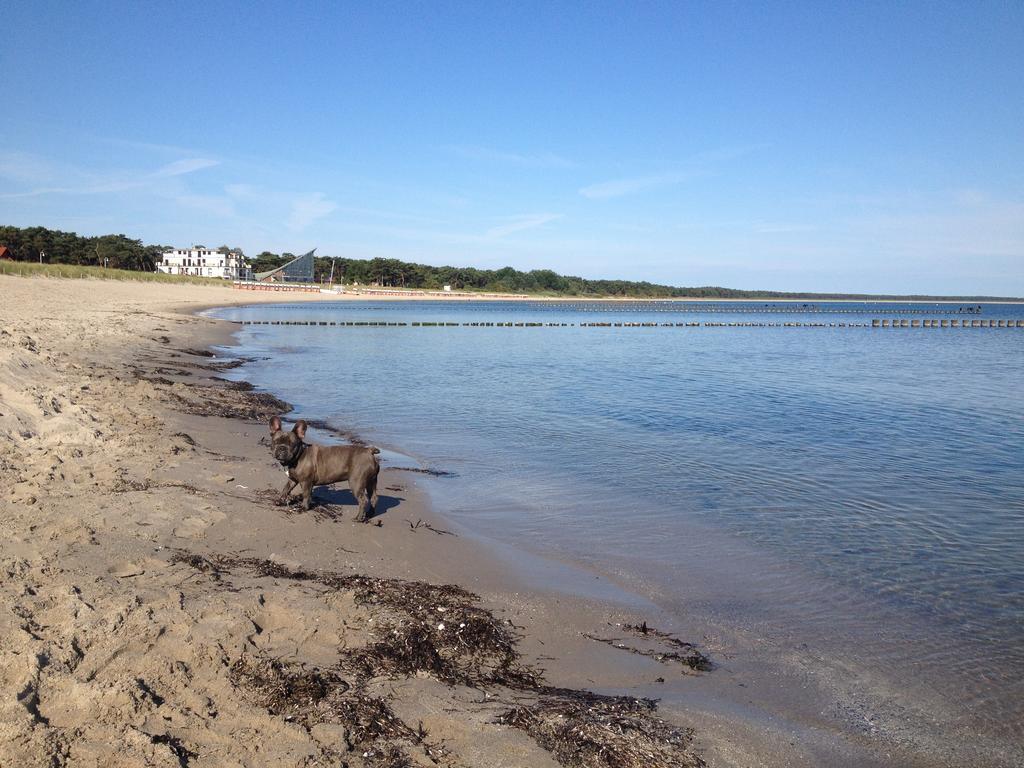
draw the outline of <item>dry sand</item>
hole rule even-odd
[[[592,697],[580,689],[619,693],[683,686],[696,678],[700,657],[686,643],[623,627],[646,618],[627,607],[523,589],[516,571],[477,543],[444,533],[446,522],[429,508],[413,474],[384,465],[379,516],[368,526],[352,522],[356,509],[346,488],[320,492],[326,503],[309,514],[273,506],[269,500],[284,478],[263,444],[266,420],[281,404],[218,379],[227,361],[204,355],[207,345],[230,342],[231,325],[192,314],[199,307],[265,301],[322,300],[322,295],[255,294],[203,286],[0,277],[0,766],[556,766],[682,766],[708,763],[715,766],[885,765],[894,758],[893,745],[866,746],[840,728],[802,740],[788,727],[731,716],[726,710],[654,711],[634,698]],[[919,753],[898,758],[899,764],[934,764]]]

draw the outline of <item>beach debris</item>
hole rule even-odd
[[[359,750],[368,766],[411,766],[410,752],[418,750],[436,764],[446,764],[447,748],[429,743],[421,722],[415,729],[398,718],[385,700],[368,693],[369,682],[425,674],[444,683],[483,689],[484,701],[496,708],[494,722],[524,731],[566,768],[698,768],[705,765],[692,749],[692,733],[657,717],[655,700],[601,695],[586,691],[545,685],[541,671],[526,664],[518,651],[514,624],[479,605],[479,597],[463,587],[293,567],[273,560],[233,555],[202,555],[178,549],[170,562],[186,564],[220,581],[233,572],[244,571],[254,576],[310,583],[351,594],[355,604],[376,609],[365,622],[372,639],[367,645],[339,648],[339,662],[329,670],[302,667],[248,653],[235,662],[231,669],[232,681],[273,713],[310,729],[325,722],[345,728],[347,750]]]
[[[177,411],[200,416],[214,416],[255,421],[263,421],[274,415],[291,412],[292,406],[268,393],[248,391],[233,391],[220,386],[192,384],[180,390],[175,389],[168,392]]]
[[[245,655],[231,666],[230,677],[233,684],[249,692],[260,706],[290,722],[295,722],[310,730],[321,724],[336,724],[344,727],[337,747],[340,752],[361,751],[369,766],[413,766],[406,750],[424,742],[425,731],[414,730],[397,717],[385,700],[368,694],[363,683],[350,683],[335,673],[318,669],[308,670],[276,660]]]
[[[180,738],[165,733],[161,734],[150,735],[150,742],[154,744],[159,744],[166,745],[180,765],[185,766],[189,765],[190,760],[199,757],[199,754],[187,748]]]
[[[655,637],[660,641],[670,646],[675,650],[664,650],[656,648],[647,648],[630,645],[618,638],[606,638],[587,633],[582,633],[585,638],[611,646],[620,650],[650,658],[662,664],[678,663],[682,668],[684,672],[700,672],[711,671],[713,667],[712,661],[692,644],[682,641],[667,633],[659,633]]]
[[[256,388],[252,384],[246,381],[238,381],[226,379],[218,376],[211,376],[210,379],[217,382],[219,386],[232,391],[242,391],[247,392],[252,391]]]
[[[173,437],[179,438],[187,444],[191,446],[196,446],[197,442],[189,434],[182,432],[173,433]]]
[[[681,729],[657,717],[655,700],[600,695],[584,691],[558,688],[545,688],[534,703],[514,706],[498,716],[497,722],[526,732],[542,747],[551,753],[560,764],[571,768],[702,768],[706,763],[692,751],[693,732],[689,729]]]
[[[148,490],[151,486],[150,480],[137,480],[128,478],[126,470],[122,469],[118,469],[118,475],[113,484],[111,491],[113,493],[125,493],[143,491]]]
[[[415,525],[411,520],[405,519],[412,531],[416,531],[422,528],[439,535],[445,535],[456,536],[456,534],[447,530],[437,528],[431,524],[423,521],[422,519],[418,519]]]
[[[435,477],[453,477],[457,476],[455,472],[445,470],[441,470],[429,468],[407,467],[404,466],[386,467],[387,470],[409,472],[428,475]]]

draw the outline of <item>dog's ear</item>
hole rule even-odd
[[[307,423],[303,420],[299,419],[294,426],[293,430],[297,435],[300,439],[304,439],[307,429]]]
[[[269,422],[270,431],[272,434],[280,431],[282,426],[280,418],[277,416],[273,416]]]

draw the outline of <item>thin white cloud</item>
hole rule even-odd
[[[121,180],[111,180],[109,181],[75,187],[41,187],[23,192],[2,194],[0,198],[27,198],[44,196],[51,194],[84,195],[109,194],[142,187],[146,185],[143,181]]]
[[[579,194],[590,199],[606,199],[624,196],[638,193],[648,189],[673,185],[680,183],[692,174],[676,173],[665,173],[650,176],[612,180],[593,184],[579,189]]]
[[[468,159],[517,165],[531,167],[556,168],[566,168],[573,167],[573,163],[567,159],[556,154],[548,152],[534,153],[522,153],[477,146],[460,145],[448,147],[451,152]]]
[[[172,145],[124,139],[113,137],[96,137],[95,141],[106,144],[165,155],[175,155],[187,157],[198,154],[198,150]]]
[[[30,154],[19,152],[0,152],[0,177],[14,182],[30,184],[41,184],[55,179],[58,175],[58,169],[50,162]]]
[[[302,231],[315,221],[324,217],[336,210],[337,206],[334,202],[329,200],[321,193],[314,193],[296,199],[292,202],[291,211],[287,221],[287,226],[294,231]]]
[[[589,185],[579,189],[579,194],[590,199],[606,199],[620,197],[639,193],[649,189],[675,185],[688,180],[713,173],[716,166],[750,154],[764,148],[768,144],[754,144],[740,146],[722,147],[697,153],[677,164],[677,170],[644,176],[614,179]]]
[[[493,239],[501,238],[513,233],[540,227],[552,221],[562,218],[561,214],[544,213],[513,217],[504,224],[498,225],[486,231],[485,237]]]
[[[148,186],[162,180],[182,176],[217,165],[220,161],[204,158],[192,158],[175,161],[149,172],[139,171],[124,171],[97,173],[93,171],[73,166],[60,166],[40,157],[23,153],[0,153],[0,177],[31,187],[23,191],[0,194],[0,198],[30,198],[53,194],[74,195],[97,195],[121,192]],[[55,181],[65,182],[55,186]]]
[[[164,165],[151,175],[156,178],[170,177],[183,175],[214,166],[218,165],[220,161],[204,158],[191,158],[175,161]]]

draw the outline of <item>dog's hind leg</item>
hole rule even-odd
[[[367,491],[370,497],[369,506],[369,510],[371,517],[375,511],[378,501],[377,483],[378,477],[375,475],[371,475],[367,481]]]
[[[358,505],[358,513],[355,522],[366,522],[369,503],[369,496],[365,487],[353,488],[353,492],[356,497]]]

